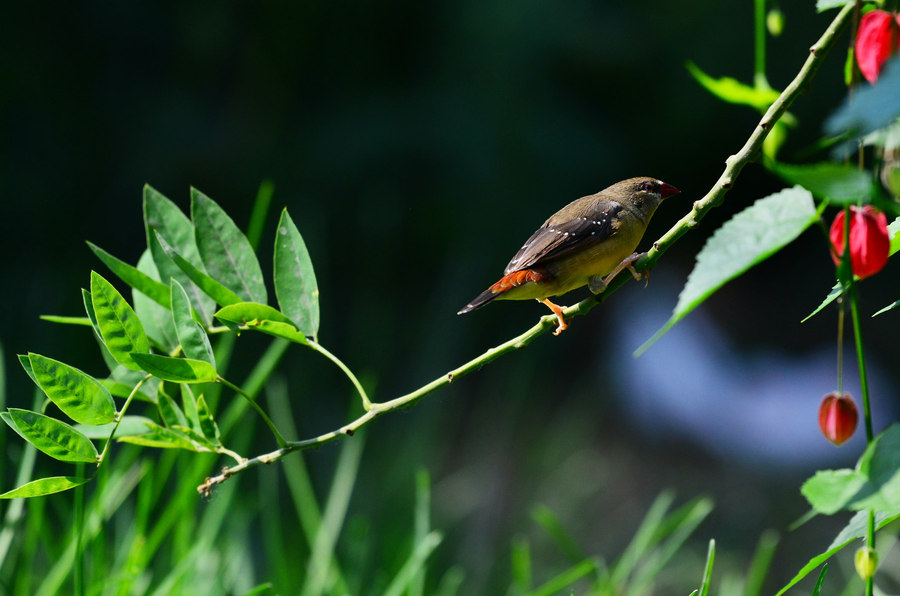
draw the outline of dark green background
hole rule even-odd
[[[13,355],[31,350],[60,358],[100,375],[103,367],[87,332],[38,322],[39,313],[81,315],[81,295],[92,268],[105,272],[83,243],[88,239],[133,264],[142,252],[141,187],[147,182],[187,209],[191,184],[215,199],[244,227],[260,182],[270,178],[277,187],[260,258],[268,273],[277,211],[286,205],[303,234],[315,264],[322,302],[321,342],[376,385],[375,398],[382,401],[413,389],[529,327],[546,310],[532,303],[502,303],[460,318],[455,311],[495,279],[521,243],[553,210],[627,176],[655,175],[684,191],[661,207],[642,246],[659,236],[708,190],[759,120],[750,108],[723,104],[702,91],[682,66],[690,59],[712,75],[752,79],[752,3],[748,0],[677,2],[509,2],[465,0],[456,2],[13,3],[0,21],[0,183],[3,205],[3,300],[0,323],[11,405],[28,405],[31,390]],[[627,325],[629,299],[658,300],[669,310],[703,240],[728,216],[782,186],[755,163],[747,167],[725,204],[663,257],[646,291],[631,283],[559,338],[546,337],[425,399],[413,409],[372,424],[351,515],[371,517],[373,542],[390,551],[410,530],[414,471],[424,465],[434,481],[434,524],[449,536],[438,552],[438,569],[457,562],[467,571],[466,593],[500,593],[507,584],[510,535],[530,534],[548,555],[538,568],[560,571],[564,562],[527,517],[533,504],[548,503],[591,553],[614,558],[659,490],[674,486],[683,500],[704,493],[716,499],[718,509],[698,533],[696,565],[679,570],[698,579],[706,540],[715,536],[740,570],[763,528],[783,529],[807,509],[797,489],[813,468],[754,466],[703,449],[687,435],[642,436],[632,429],[603,363],[636,347],[612,342],[610,306]],[[833,270],[820,234],[813,228],[795,245],[716,295],[702,310],[741,351],[805,354],[834,342],[834,311],[802,326],[798,323],[831,287]],[[304,435],[327,431],[342,421],[350,400],[348,384],[320,358],[292,350],[283,364]],[[784,152],[787,160],[818,137],[822,120],[841,102],[845,37],[793,111],[800,121]],[[779,89],[791,79],[832,15],[816,15],[811,2],[785,3],[787,30],[769,49],[769,79]],[[788,538],[772,581],[782,583],[829,541],[837,525],[819,522]],[[897,299],[890,268],[864,289],[866,313]],[[248,370],[265,342],[239,341],[235,378]],[[322,483],[330,477],[333,447],[304,456]],[[873,352],[891,347],[890,323],[870,327]],[[828,385],[809,387],[809,425]],[[640,360],[641,367],[656,367],[653,349]]]

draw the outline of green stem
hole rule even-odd
[[[698,225],[701,219],[714,207],[720,205],[743,168],[756,158],[768,133],[814,76],[842,28],[846,25],[854,6],[848,4],[838,14],[819,39],[810,49],[810,54],[795,77],[768,109],[741,149],[727,159],[724,172],[706,195],[694,203],[692,210],[656,241],[646,255],[634,264],[639,271],[646,271],[682,236]],[[202,494],[208,494],[214,486],[241,472],[258,465],[275,462],[291,452],[319,446],[344,436],[349,436],[382,414],[410,406],[428,394],[506,354],[526,346],[539,336],[556,327],[556,315],[545,315],[538,323],[522,334],[488,350],[480,356],[410,393],[382,403],[370,403],[370,407],[362,416],[338,429],[310,439],[287,443],[277,450],[248,460],[236,466],[224,469],[220,475],[209,478],[197,489]],[[564,310],[565,317],[569,318],[586,314],[599,303],[597,297],[590,297]],[[599,297],[603,301],[625,283],[630,276],[618,276]]]
[[[97,468],[101,465],[104,460],[113,440],[120,423],[128,409],[130,404],[141,388],[152,376],[148,374],[139,381],[132,390],[122,407],[122,408],[116,415],[115,424],[111,432],[97,461]]]
[[[766,0],[754,0],[754,83],[757,88],[771,89],[765,73],[766,69]]]
[[[250,395],[237,386],[218,375],[216,380],[225,386],[231,389],[246,399],[248,403],[252,406],[263,419],[269,427],[280,447],[283,447],[288,444],[264,410],[260,407]]]
[[[339,367],[350,380],[359,394],[364,410],[369,411],[372,407],[372,403],[362,385],[352,371],[339,359],[315,341],[309,340],[308,345],[313,349],[332,361],[335,365]]]
[[[871,415],[870,403],[861,328],[858,305],[858,296],[855,282],[852,278],[849,283],[850,295],[850,303],[851,319],[853,324],[854,338],[856,349],[862,396],[864,420],[867,443],[872,443],[874,436]]]
[[[845,308],[845,302],[842,296],[838,300],[839,305],[838,314],[837,345],[837,392],[843,396],[843,352],[844,330]]]

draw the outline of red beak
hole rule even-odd
[[[663,182],[660,187],[659,190],[662,199],[668,198],[668,197],[679,194],[680,192],[677,188],[673,186]]]

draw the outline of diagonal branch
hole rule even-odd
[[[649,270],[664,253],[682,236],[697,225],[712,208],[720,205],[744,167],[756,158],[768,133],[812,79],[841,31],[853,14],[852,2],[841,10],[819,39],[810,49],[810,54],[796,76],[771,105],[740,150],[726,159],[726,167],[717,181],[705,196],[695,202],[691,211],[655,242],[647,254],[634,264],[639,271]],[[335,430],[307,440],[290,442],[278,450],[249,459],[235,466],[224,468],[219,475],[208,478],[197,490],[202,494],[209,494],[215,486],[231,477],[257,465],[273,463],[291,452],[320,446],[344,436],[349,436],[382,414],[410,406],[425,396],[503,355],[526,346],[539,336],[556,326],[556,315],[546,315],[535,325],[520,335],[488,350],[483,354],[412,392],[389,401],[371,404],[370,409],[353,421]],[[586,314],[598,304],[598,299],[592,296],[566,309],[563,313],[569,318]],[[627,282],[628,276],[619,276],[601,296],[601,301]]]

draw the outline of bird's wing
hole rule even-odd
[[[612,236],[619,227],[618,220],[619,212],[625,208],[616,201],[594,196],[584,198],[574,202],[547,220],[527,241],[506,266],[505,274],[537,265],[548,260],[567,254],[576,248],[581,249],[598,243]],[[566,213],[561,218],[560,213]]]

